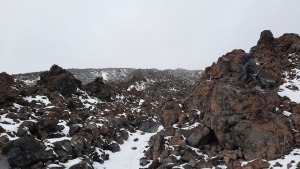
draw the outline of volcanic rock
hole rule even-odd
[[[115,95],[113,87],[104,83],[102,77],[99,77],[94,80],[94,81],[82,86],[82,88],[83,90],[88,92],[89,95],[96,97],[102,100],[111,101],[115,98]]]
[[[13,77],[4,72],[0,73],[0,104],[4,103],[8,100],[18,96],[20,93],[20,91],[15,87],[14,87],[16,83],[15,82]]]
[[[19,167],[24,168],[37,163],[41,161],[45,161],[47,156],[47,154],[44,146],[33,138],[29,137],[22,137],[5,145],[2,150],[2,154],[6,156],[10,166],[15,167]]]
[[[161,118],[161,123],[164,127],[177,123],[179,121],[179,117],[180,117],[182,113],[182,109],[181,108],[177,102],[172,100],[169,100],[164,106],[162,109]]]
[[[241,149],[244,154],[244,159],[249,160],[259,158],[273,159],[278,158],[289,151],[294,146],[294,137],[289,127],[286,123],[286,119],[279,114],[275,113],[275,108],[280,106],[280,99],[276,91],[272,87],[279,85],[282,72],[279,71],[275,72],[265,68],[267,57],[272,65],[274,61],[277,66],[276,69],[282,70],[286,69],[285,65],[280,65],[285,58],[282,56],[275,58],[271,55],[266,55],[262,56],[263,53],[267,53],[271,50],[274,55],[279,55],[272,50],[278,48],[282,45],[286,46],[284,41],[278,44],[279,39],[273,39],[272,34],[268,31],[263,31],[257,47],[254,47],[255,51],[254,55],[260,64],[265,63],[262,65],[257,65],[259,70],[263,73],[264,79],[271,81],[272,85],[268,85],[262,83],[263,79],[252,79],[257,82],[253,87],[249,83],[241,84],[237,79],[239,69],[242,65],[241,60],[245,55],[244,51],[240,50],[234,50],[219,58],[218,62],[206,69],[195,88],[191,96],[186,99],[184,106],[187,109],[197,109],[204,113],[204,117],[201,123],[212,129],[216,135],[218,143],[226,149],[230,150]],[[272,45],[273,49],[265,46]],[[291,40],[297,38],[292,36]],[[295,49],[285,49],[288,50],[297,50]]]
[[[144,132],[154,133],[155,132],[158,130],[159,124],[157,120],[153,119],[153,117],[149,116],[144,115],[146,116],[141,116],[137,117],[135,121],[135,125],[138,126],[138,129]]]
[[[71,73],[66,70],[62,68],[57,65],[53,65],[50,69],[49,71],[44,72],[40,74],[40,79],[41,80],[37,81],[37,85],[41,88],[45,88],[52,92],[58,91],[63,97],[68,98],[72,96],[72,94],[75,94],[77,90],[77,88],[81,88],[81,82],[74,77]]]
[[[295,34],[285,34],[281,37],[275,39],[270,31],[263,31],[256,46],[252,47],[249,54],[242,50],[236,49],[219,58],[217,62],[206,68],[203,74],[194,84],[188,96],[184,101],[181,108],[175,101],[169,100],[162,109],[161,114],[161,122],[165,129],[156,135],[151,137],[149,144],[150,147],[146,153],[147,159],[150,160],[161,159],[156,166],[164,166],[164,152],[166,152],[171,145],[174,151],[179,152],[185,147],[190,147],[201,148],[203,152],[211,156],[218,156],[230,168],[236,168],[240,167],[239,160],[265,159],[269,160],[279,158],[288,153],[299,144],[300,136],[294,131],[299,130],[299,113],[298,104],[285,97],[278,96],[279,86],[284,82],[283,77],[296,78],[297,73],[292,73],[291,69],[299,69],[300,37]],[[207,162],[213,159],[207,159],[202,162],[195,163],[196,168],[207,167],[211,167],[218,164],[218,160],[211,163]],[[269,166],[267,162],[257,160],[247,166],[249,168],[264,168]],[[171,161],[179,166],[183,164],[187,159],[192,159],[197,156],[189,154],[180,157],[182,161]],[[248,56],[251,60],[251,64],[246,62]],[[287,111],[288,115],[282,115],[283,111]],[[241,73],[245,76],[242,80],[240,79]],[[252,66],[248,71],[247,64]]]

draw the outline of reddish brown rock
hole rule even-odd
[[[75,94],[77,90],[77,88],[81,88],[81,82],[74,77],[71,73],[66,70],[62,68],[57,65],[53,65],[50,69],[49,71],[44,72],[40,74],[40,79],[41,80],[37,81],[37,86],[38,84],[39,88],[45,88],[52,92],[58,91],[63,97],[68,98],[72,96],[72,94]]]
[[[12,99],[16,97],[20,94],[20,91],[16,89],[16,84],[13,77],[4,72],[0,73],[0,104],[3,103],[5,103],[7,100]]]
[[[108,85],[103,82],[103,78],[97,77],[94,81],[87,84],[83,86],[82,87],[83,90],[87,91],[90,95],[98,98],[102,100],[111,101],[115,98],[115,94],[116,95],[112,86]]]
[[[289,70],[290,64],[286,62],[288,53],[299,51],[300,47],[293,44],[299,44],[300,40],[299,35],[287,34],[279,38],[273,38],[271,31],[263,31],[257,45],[251,49],[259,63],[256,67],[257,75],[252,80],[242,84],[238,79],[239,72],[243,66],[241,60],[244,56],[245,52],[241,50],[234,50],[219,58],[217,63],[212,64],[212,66],[206,69],[203,75],[194,86],[194,90],[184,103],[184,107],[188,110],[198,109],[204,114],[203,118],[200,122],[211,129],[215,134],[217,138],[217,142],[224,148],[228,150],[242,149],[245,159],[250,160],[258,158],[272,159],[280,157],[289,152],[295,144],[293,134],[285,118],[280,114],[275,114],[276,108],[280,107],[281,101],[277,93],[276,86],[280,85],[282,75],[284,71]],[[294,124],[298,123],[297,115],[293,115],[292,120]],[[285,109],[290,109],[289,103],[284,104]]]
[[[297,146],[300,146],[300,133],[297,132],[295,135],[295,142]]]
[[[161,118],[161,123],[164,127],[177,123],[179,120],[180,115],[181,117],[182,111],[182,110],[178,104],[174,101],[170,101],[166,103],[162,109]]]
[[[170,140],[170,144],[173,145],[178,145],[184,148],[188,145],[186,143],[183,139],[182,134],[181,132],[176,132],[175,137],[174,135],[173,139]]]

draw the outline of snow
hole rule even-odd
[[[17,131],[21,123],[17,123],[13,121],[15,120],[8,118],[4,117],[7,115],[5,114],[3,115],[1,115],[0,118],[0,123],[1,127],[5,129],[8,133],[8,131],[14,132],[18,132]]]
[[[37,81],[37,79],[33,80],[23,80],[23,81],[26,85],[31,86],[35,85]]]
[[[60,163],[66,168],[64,169],[68,169],[73,166],[73,165],[78,164],[83,161],[80,159],[82,158],[78,158],[70,160],[69,161],[65,163]]]
[[[283,115],[284,115],[288,117],[293,113],[287,111],[283,111]]]
[[[139,164],[139,159],[144,156],[144,155],[143,151],[146,150],[146,146],[147,146],[151,136],[157,133],[146,133],[142,136],[142,131],[138,131],[135,133],[131,133],[130,136],[127,141],[125,141],[123,145],[120,145],[121,151],[116,153],[108,152],[109,156],[109,160],[104,162],[104,164],[97,163],[95,162],[93,166],[96,169],[115,169],[120,168],[137,169],[142,167]],[[138,138],[137,142],[132,141],[136,138]],[[137,149],[135,150],[131,149],[132,147],[136,147]],[[162,128],[162,127],[161,125],[158,130],[159,132]]]
[[[18,128],[19,128],[20,124],[13,124],[15,123],[10,124],[6,124],[0,123],[2,128],[3,128],[7,131],[5,132],[11,131],[13,132],[17,132]],[[2,120],[1,121],[2,123]]]
[[[20,108],[24,107],[16,103],[13,103],[14,107],[18,110],[20,110]]]
[[[63,166],[56,164],[51,164],[47,166],[47,169],[49,168],[53,168],[58,167],[58,168]]]
[[[29,102],[29,103],[34,100],[38,102],[44,103],[45,105],[52,104],[47,97],[48,96],[44,96],[36,95],[35,97],[31,96],[28,96],[23,99]]]
[[[79,96],[79,100],[82,102],[86,109],[87,108],[91,107],[91,110],[95,109],[95,106],[93,106],[99,103],[102,103],[99,99],[95,97],[89,96],[86,92],[79,89],[77,89],[77,92],[81,93],[84,96]]]
[[[131,91],[134,87],[137,91],[140,91],[145,90],[147,86],[146,87],[146,82],[136,82],[135,85],[130,85],[127,90],[127,91]]]
[[[139,104],[140,107],[143,103],[144,102],[146,101],[142,99],[140,99]]]
[[[71,137],[62,137],[58,138],[54,138],[46,139],[46,140],[50,142],[48,143],[52,143],[50,144],[57,142],[65,140],[71,140]]]
[[[102,72],[102,77],[104,81],[108,81],[108,73],[106,72]]]
[[[295,148],[297,149],[293,149],[290,153],[290,154],[287,155],[282,158],[274,160],[269,161],[270,164],[269,169],[273,168],[274,169],[284,169],[289,168],[286,166],[290,163],[292,167],[289,169],[296,169],[297,167],[297,163],[300,162],[300,148]],[[276,162],[280,163],[282,165],[281,167],[279,166],[274,167],[274,166]],[[250,162],[252,161],[246,161],[248,162],[244,162],[243,161],[242,166],[246,165]],[[293,163],[291,163],[292,160],[296,161]]]
[[[289,164],[290,162],[292,166],[290,169],[295,169],[298,167],[296,166],[299,161],[300,163],[300,148],[297,148],[293,150],[289,154],[280,159],[274,160],[269,161],[270,165],[271,164],[269,168],[270,168],[277,162],[278,162],[283,166],[281,167],[273,167],[273,169],[284,169],[288,168],[287,166],[288,162]],[[291,163],[291,162],[293,159],[295,162],[295,163]],[[296,155],[297,154],[299,155]]]
[[[9,135],[6,133],[0,133],[0,137],[5,136],[6,137],[11,141],[18,139],[20,137],[13,137]]]
[[[298,69],[292,69],[291,71],[294,75],[295,73],[295,78],[291,79],[289,78],[289,74],[290,73],[286,72],[283,74],[287,77],[285,79],[286,83],[284,83],[279,87],[279,91],[278,94],[283,97],[285,96],[289,97],[291,101],[298,103],[300,103],[300,77],[300,70]]]
[[[202,124],[199,123],[197,122],[192,125],[187,127],[181,128],[184,130],[190,130]]]

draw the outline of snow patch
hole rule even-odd
[[[284,115],[288,117],[293,113],[287,111],[283,111],[283,115]]]
[[[108,81],[108,73],[107,72],[103,72],[102,70],[101,74],[102,72],[102,77],[104,81]]]
[[[267,161],[270,163],[269,169],[273,168],[274,169],[284,169],[288,168],[288,164],[292,165],[290,169],[296,169],[297,167],[298,162],[300,162],[300,148],[296,148],[291,151],[290,154],[286,155],[283,157],[279,159]],[[253,161],[254,160],[250,161],[242,162],[242,164],[240,165],[244,166],[248,164],[248,163]],[[276,162],[280,163],[281,165],[282,166],[278,166],[274,167],[274,166]],[[290,162],[295,161],[292,163]]]
[[[35,97],[33,96],[28,96],[23,99],[29,102],[29,103],[34,100],[35,101],[42,103],[46,105],[52,104],[48,98],[47,96],[36,95]]]
[[[109,160],[104,162],[104,164],[94,163],[93,167],[99,169],[107,169],[120,168],[137,169],[142,167],[139,164],[139,159],[144,156],[144,155],[143,151],[146,150],[146,146],[148,146],[148,142],[151,136],[157,133],[145,133],[142,135],[143,131],[138,131],[135,133],[130,133],[130,136],[127,141],[125,141],[123,145],[120,145],[121,151],[116,153],[108,152],[109,156],[110,156]],[[163,129],[161,125],[158,130],[159,131]],[[138,141],[132,141],[136,138],[138,138]],[[132,147],[136,147],[138,149],[133,150]]]
[[[197,122],[192,125],[187,127],[181,128],[184,130],[190,130],[197,127],[197,126],[201,125],[201,124]]]
[[[282,97],[286,96],[286,97],[290,98],[290,100],[299,104],[300,102],[300,82],[300,70],[298,69],[292,69],[291,72],[285,72],[284,75],[286,77],[285,80],[286,82],[282,84],[279,88],[279,90],[278,94]],[[289,75],[291,73],[293,76],[293,78],[290,78]]]
[[[71,140],[72,137],[61,137],[59,138],[52,138],[46,139],[48,142],[52,144],[53,143],[65,140]]]

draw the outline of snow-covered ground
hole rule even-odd
[[[300,148],[296,148],[289,153],[291,154],[286,155],[283,157],[279,159],[269,161],[270,164],[269,169],[288,169],[286,168],[293,169],[297,169],[297,163],[300,162]],[[247,164],[248,162],[252,162],[250,161],[246,162],[243,162],[242,165],[243,166]],[[280,165],[278,167],[276,164],[276,163]]]
[[[284,75],[286,76],[285,81],[287,81],[280,86],[278,94],[283,97],[285,96],[289,97],[291,101],[293,101],[297,103],[300,103],[300,70],[298,69],[292,69],[291,71],[293,75],[293,77],[290,77],[288,72],[285,72]]]
[[[121,151],[115,153],[109,152],[109,160],[104,162],[104,164],[96,163],[92,166],[96,169],[137,169],[142,167],[139,164],[139,159],[144,156],[144,150],[147,150],[146,146],[147,146],[151,136],[157,134],[155,133],[143,133],[142,131],[138,131],[135,133],[131,133],[130,136],[127,141],[125,141],[123,145],[120,145]],[[164,127],[160,126],[158,130],[159,131]],[[138,141],[134,141],[137,137]]]
[[[120,145],[121,151],[114,153],[110,151],[106,151],[107,154],[109,154],[109,160],[105,161],[104,164],[99,164],[101,163],[94,162],[92,167],[95,169],[137,169],[141,168],[140,164],[139,159],[144,156],[144,150],[147,150],[146,146],[147,146],[151,136],[157,134],[155,133],[146,133],[138,130],[134,133],[130,133],[129,139],[123,143],[125,144]],[[52,164],[48,165],[47,168],[56,167],[63,167],[66,169],[68,169],[74,165],[83,162],[83,158],[78,158],[67,161],[66,163]],[[71,138],[65,137],[64,138],[52,139],[47,139],[48,145],[51,147],[52,142],[60,141],[65,139],[69,140]],[[161,125],[158,130],[159,131],[163,129]]]

